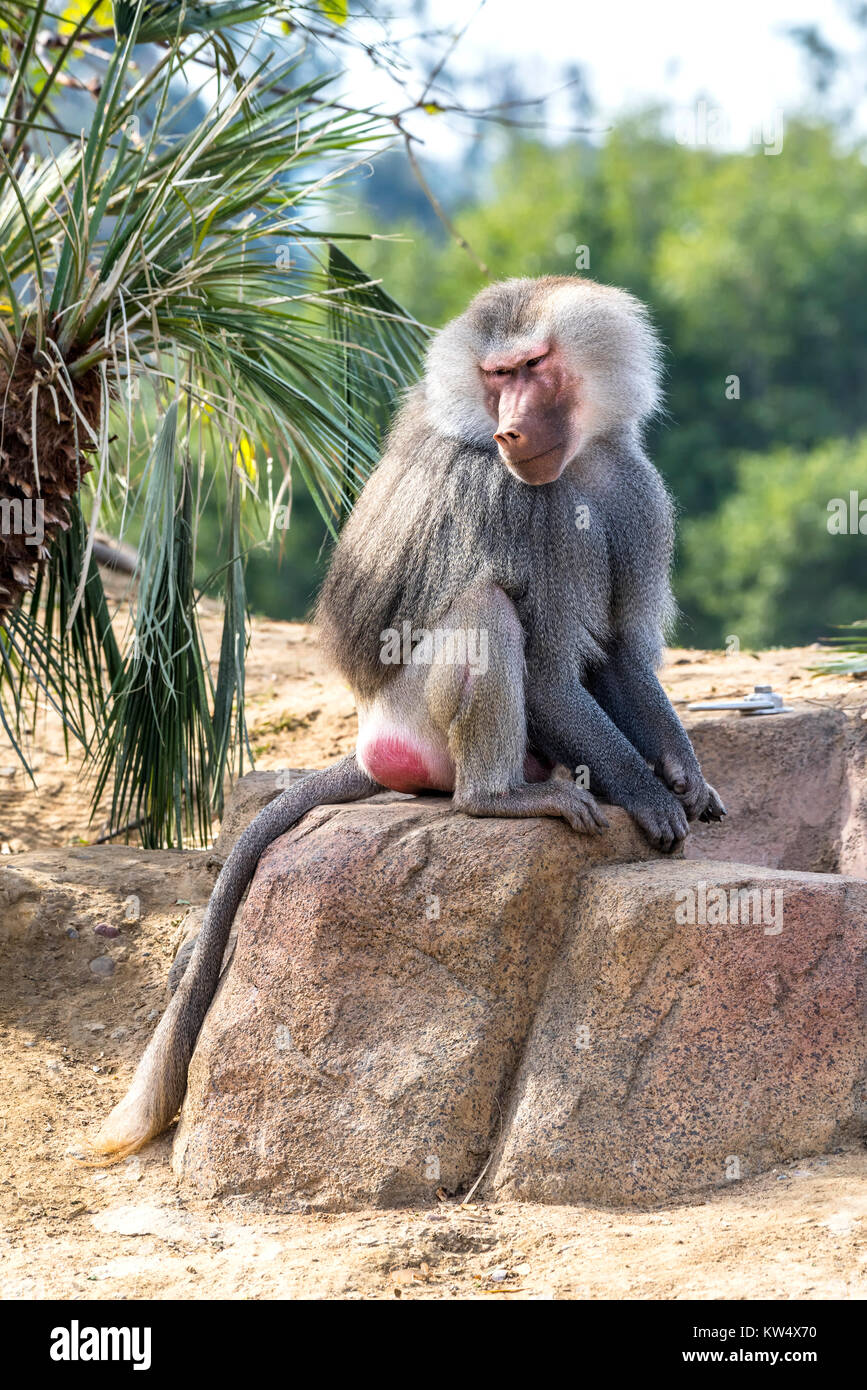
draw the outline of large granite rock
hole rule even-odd
[[[558,820],[478,820],[453,813],[448,799],[426,798],[317,809],[263,855],[240,922],[236,952],[199,1037],[175,1148],[174,1166],[184,1182],[207,1192],[266,1192],[271,1203],[301,1200],[332,1207],[426,1201],[443,1185],[452,1192],[473,1179],[488,1153],[515,1068],[563,931],[575,920],[583,873],[600,864],[649,858],[649,845],[625,813],[614,807],[606,836],[577,836]]]
[[[200,1035],[174,1150],[174,1166],[184,1186],[209,1194],[247,1192],[274,1208],[416,1203],[468,1189],[486,1168],[482,1189],[535,1200],[645,1202],[747,1175],[783,1158],[812,1152],[865,1130],[867,885],[851,879],[659,857],[617,808],[608,835],[588,840],[555,820],[475,820],[452,813],[449,801],[432,798],[320,808],[266,851],[239,923],[237,950]],[[759,920],[715,922],[716,889],[758,891]]]
[[[504,1196],[563,1203],[584,1199],[613,1204],[654,1201],[754,1174],[784,1160],[824,1150],[867,1130],[867,883],[828,875],[795,874],[706,861],[622,866],[595,871],[584,879],[577,918],[565,935],[514,1082],[489,1183]]]

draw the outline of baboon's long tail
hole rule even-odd
[[[181,1105],[186,1088],[188,1067],[198,1035],[217,985],[223,956],[237,908],[253,876],[259,858],[270,843],[293,826],[308,811],[321,804],[361,800],[382,789],[362,771],[353,755],[325,770],[309,774],[268,804],[245,830],[232,849],[216,881],[190,963],[137,1068],[127,1095],[112,1111],[90,1143],[95,1152],[122,1157],[133,1152],[168,1126]]]

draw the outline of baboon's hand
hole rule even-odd
[[[690,821],[697,819],[704,822],[718,821],[727,814],[725,807],[717,792],[703,777],[697,763],[693,766],[685,766],[681,760],[675,757],[662,757],[657,763],[654,769],[657,775],[670,789],[682,804]]]
[[[656,848],[669,852],[677,848],[689,833],[686,813],[678,798],[667,791],[659,782],[646,794],[640,794],[634,801],[630,799],[626,808],[642,829]]]
[[[705,783],[704,788],[708,796],[705,804],[698,814],[698,820],[705,822],[720,821],[727,813],[725,806],[716,790],[710,784]]]

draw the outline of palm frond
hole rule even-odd
[[[254,467],[242,478],[234,461],[242,437],[285,470],[283,489],[300,473],[334,534],[377,459],[392,404],[417,373],[426,333],[378,285],[369,282],[342,247],[355,241],[328,225],[333,186],[391,136],[388,125],[332,101],[329,77],[307,71],[278,35],[265,53],[263,19],[292,8],[221,0],[211,4],[118,0],[114,11],[117,42],[106,55],[104,35],[89,132],[84,139],[49,139],[43,133],[65,73],[88,51],[86,27],[97,7],[81,5],[67,38],[48,49],[39,33],[52,19],[42,0],[27,0],[15,13],[13,41],[24,70],[0,96],[0,389],[16,406],[0,428],[0,494],[50,499],[46,554],[39,562],[19,545],[6,568],[13,577],[0,616],[0,712],[21,751],[22,712],[35,694],[52,702],[95,761],[97,799],[112,786],[112,827],[141,820],[146,842],[178,844],[205,837],[227,773],[241,766],[244,752],[245,526],[270,535],[269,498]],[[207,469],[222,471],[232,502],[222,553],[224,629],[215,684],[201,646],[193,585],[197,507],[188,461],[195,432]],[[142,527],[142,563],[132,652],[120,657],[89,545],[103,510]],[[137,447],[145,398],[162,420],[145,465]],[[338,3],[328,22],[343,23],[346,9]],[[0,0],[0,28],[13,21]]]
[[[119,37],[124,38],[135,32],[139,43],[174,39],[206,31],[213,33],[242,24],[262,20],[274,9],[273,3],[245,3],[241,0],[217,0],[213,3],[186,3],[182,0],[146,0],[143,7],[135,0],[118,0],[114,5],[115,28]],[[136,23],[141,9],[142,15],[136,32]]]
[[[856,675],[867,674],[867,617],[849,624],[839,625],[834,630],[841,635],[830,635],[822,640],[822,645],[837,650],[839,654],[833,659],[811,666],[810,670],[824,674],[847,674]]]
[[[185,841],[206,842],[211,820],[210,780],[216,766],[211,722],[207,663],[196,613],[192,563],[192,489],[188,458],[178,458],[177,401],[171,402],[158,431],[149,463],[150,478],[146,495],[142,544],[139,553],[139,584],[132,644],[113,688],[111,712],[98,748],[94,806],[111,781],[111,822],[114,827],[135,822],[146,847],[183,847]]]
[[[242,775],[244,752],[253,761],[248,738],[244,709],[245,679],[245,655],[247,644],[247,610],[240,533],[240,486],[236,471],[232,477],[230,540],[230,557],[225,568],[224,589],[224,616],[217,679],[213,700],[213,760],[210,776],[212,806],[215,814],[221,817],[223,806],[223,783],[226,772],[232,770],[233,750],[238,750],[238,773]]]

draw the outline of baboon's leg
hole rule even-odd
[[[466,591],[428,634],[430,640],[415,649],[412,663],[399,669],[373,702],[359,707],[358,763],[380,784],[405,793],[432,790],[453,791],[455,808],[479,816],[555,816],[564,818],[576,830],[597,832],[608,823],[591,795],[568,780],[543,780],[546,771],[528,751],[524,687],[524,636],[516,610],[503,591],[493,584],[480,584]]]
[[[470,651],[472,631],[479,633],[472,645],[475,654],[486,653],[486,660],[460,667],[434,667],[430,684],[429,704],[442,720],[449,716],[448,743],[455,765],[455,806],[471,814],[514,817],[533,815],[561,816],[576,830],[599,833],[608,822],[590,793],[572,782],[556,779],[534,782],[526,781],[527,733],[523,628],[513,604],[502,590],[491,584],[466,592],[448,615],[457,633],[465,632],[464,645]]]

